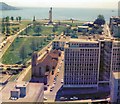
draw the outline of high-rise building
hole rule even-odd
[[[110,97],[111,102],[117,104],[115,103],[119,104],[120,102],[120,72],[116,72],[112,71],[111,80],[111,85],[110,83],[111,88],[110,92],[111,90]]]
[[[120,16],[116,16],[115,18],[114,16],[110,18],[110,25],[111,35],[114,37],[120,38]]]
[[[100,55],[100,43],[97,41],[92,40],[76,39],[72,39],[69,41],[69,45],[65,47],[65,57],[64,70],[65,68],[64,77],[64,87],[98,87],[99,75],[99,71]]]
[[[69,44],[65,46],[65,57],[64,70],[65,68],[64,75],[64,86],[67,87],[97,87],[99,83],[105,83],[109,85],[111,72],[114,71],[120,71],[120,41],[118,41],[114,39],[106,39],[98,40],[74,39],[70,39]]]
[[[112,71],[120,71],[120,41],[114,41],[112,47],[112,53],[111,60],[112,58],[111,63],[111,67]]]

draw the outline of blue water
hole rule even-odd
[[[91,9],[87,8],[53,8],[53,19],[56,20],[64,20],[72,18],[77,20],[86,21],[94,21],[97,17],[99,14],[103,14],[107,22],[108,20],[109,22],[109,18],[112,16],[117,16],[118,14],[118,10],[116,9],[93,9],[89,8]],[[33,16],[36,16],[37,19],[46,19],[48,18],[48,14],[49,8],[23,8],[20,10],[16,10],[2,11],[2,17],[9,16],[20,16],[24,19],[31,19],[32,21]],[[114,10],[114,12],[111,11]]]

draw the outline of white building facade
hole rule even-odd
[[[110,99],[111,102],[117,104],[115,103],[119,104],[120,102],[120,72],[114,72],[113,70],[111,78],[111,85],[110,83],[111,88]]]
[[[100,43],[97,41],[91,41],[85,40],[87,41],[80,39],[71,39],[68,47],[65,47],[65,55],[64,62],[65,60],[64,67],[65,71],[64,72],[64,87],[98,87],[99,73],[100,54]]]

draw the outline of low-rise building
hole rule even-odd
[[[20,89],[19,88],[21,88],[22,86],[22,89],[24,85],[21,85],[27,83],[25,82],[19,82],[21,83],[17,82],[8,82],[8,83],[0,92],[1,96],[2,94],[1,99],[3,103],[7,102],[11,103],[10,102],[12,103],[13,101],[14,103],[21,102],[21,103],[24,102],[29,102],[27,103],[32,102],[32,103],[37,102],[43,102],[44,94],[44,84],[42,83],[34,83],[32,82],[28,83],[27,87],[25,84],[26,88],[26,90]],[[26,93],[26,96],[22,97],[19,95],[25,95]],[[16,87],[17,84],[17,87],[20,87],[18,88],[17,89]],[[25,91],[28,90],[27,92]]]
[[[53,50],[51,51],[46,53],[41,57],[39,58],[38,54],[36,53],[33,54],[32,59],[32,77],[34,78],[35,77],[40,79],[41,78],[43,79],[38,81],[46,84],[47,84],[49,77],[49,76],[51,72],[54,73],[54,70],[57,65],[59,56],[61,55],[61,52],[57,50]]]
[[[60,38],[53,41],[52,46],[53,49],[62,50],[63,52],[65,44],[68,42],[69,38],[70,37],[63,36],[61,37]]]

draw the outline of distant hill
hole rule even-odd
[[[0,2],[0,10],[18,10],[19,8],[14,7],[7,4],[3,2]]]

